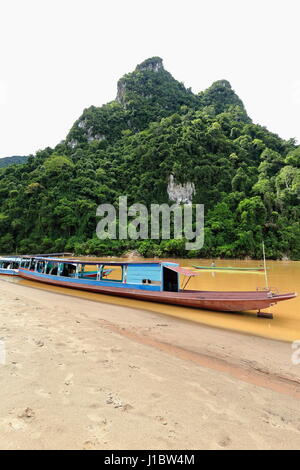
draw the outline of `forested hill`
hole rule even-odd
[[[0,168],[3,168],[12,165],[17,164],[21,164],[26,163],[26,162],[28,158],[27,156],[10,156],[12,157],[8,157],[0,158]]]
[[[66,138],[53,149],[47,148],[28,158],[27,163],[0,169],[0,252],[21,252],[74,251],[79,254],[116,255],[134,247],[146,256],[152,256],[261,257],[261,240],[265,240],[267,257],[300,259],[299,199],[300,195],[300,148],[293,139],[286,141],[251,121],[242,102],[227,80],[216,81],[209,89],[196,94],[175,79],[165,70],[161,58],[154,57],[138,65],[136,69],[119,80],[116,99],[104,106],[87,108],[74,124]],[[192,188],[192,203],[205,203],[205,246],[200,252],[185,252],[184,240],[140,241],[101,241],[96,238],[96,207],[102,203],[115,203],[120,195],[128,195],[128,202],[159,203],[177,201],[176,188],[180,189],[179,194],[186,188]],[[173,191],[169,188],[173,180]]]

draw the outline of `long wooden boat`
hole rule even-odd
[[[23,258],[18,272],[22,278],[48,284],[93,292],[150,301],[224,312],[239,312],[251,310],[259,310],[267,308],[278,302],[294,298],[296,293],[277,294],[271,291],[227,291],[207,291],[185,290],[180,288],[180,275],[184,275],[188,280],[198,273],[179,267],[177,263],[161,262],[142,262],[138,263],[122,262],[107,262],[41,258]],[[96,277],[91,277],[90,272],[97,271]]]
[[[227,266],[223,267],[213,266],[199,266],[193,265],[193,268],[200,270],[220,271],[234,271],[253,272],[264,272],[264,268],[262,267],[253,268],[249,267],[232,267]]]
[[[22,258],[2,257],[4,258],[0,258],[0,275],[8,275],[13,276],[18,275],[18,270],[21,259]]]

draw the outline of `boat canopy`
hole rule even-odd
[[[195,276],[199,275],[199,273],[192,271],[189,270],[178,266],[168,265],[167,268],[180,274],[187,276]]]
[[[21,258],[21,257],[0,257],[0,262],[19,262]]]
[[[27,255],[22,258],[29,259],[34,259],[37,261],[53,262],[70,264],[93,265],[117,266],[137,265],[139,266],[146,265],[144,266],[151,265],[158,265],[166,267],[177,266],[177,264],[168,262],[160,261],[139,261],[135,262],[129,261],[122,261],[110,262],[106,260],[95,260],[91,261],[61,258],[51,258],[47,257],[29,256]]]

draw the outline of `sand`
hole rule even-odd
[[[0,339],[5,343],[6,363],[0,366],[0,449],[286,449],[300,449],[300,366],[294,366],[291,361],[291,344],[208,327],[142,310],[102,303],[13,284],[0,280]]]

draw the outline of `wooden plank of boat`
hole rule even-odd
[[[249,271],[264,272],[264,268],[262,267],[255,268],[241,267],[229,267],[205,266],[199,266],[193,265],[194,268],[200,270],[222,271]]]
[[[174,292],[157,290],[147,290],[147,285],[140,286],[139,288],[122,283],[81,279],[77,279],[54,275],[48,275],[29,270],[21,267],[19,271],[22,278],[58,286],[117,296],[132,298],[140,300],[170,304],[224,312],[239,312],[251,310],[261,310],[269,307],[281,301],[292,299],[296,297],[295,293],[280,294],[275,294],[269,290],[265,291],[226,292],[222,291],[199,291],[191,290]]]

